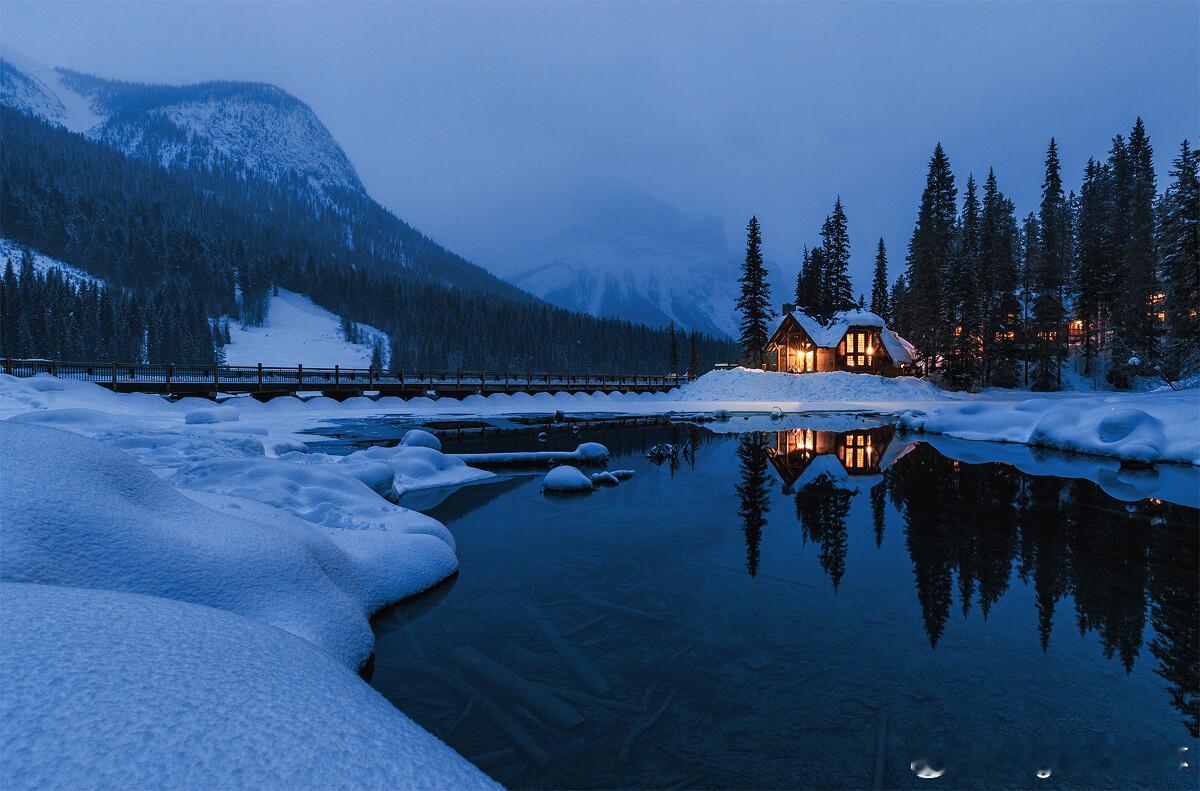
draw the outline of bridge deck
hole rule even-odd
[[[498,372],[424,369],[375,370],[366,368],[323,368],[262,366],[95,363],[3,359],[3,373],[19,377],[47,374],[64,379],[92,382],[118,392],[136,392],[213,397],[218,393],[247,393],[266,398],[303,392],[320,392],[333,397],[348,397],[369,392],[399,396],[464,396],[469,394],[560,392],[662,392],[681,385],[687,378],[676,374],[600,374],[561,372]]]

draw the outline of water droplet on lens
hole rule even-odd
[[[537,436],[537,440],[540,442],[546,442],[548,437],[546,432],[540,432]]]
[[[923,759],[919,759],[910,763],[910,767],[920,779],[935,779],[939,778],[945,773],[945,769],[934,769]]]
[[[1036,775],[1039,779],[1048,779],[1051,775],[1051,768],[1044,768],[1037,770]]]

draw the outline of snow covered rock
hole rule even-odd
[[[315,646],[284,631],[223,610],[154,597],[74,587],[2,583],[0,593],[0,785],[8,789],[67,788],[493,788],[497,786],[455,752],[407,718],[345,666]]]
[[[418,490],[470,483],[494,477],[493,473],[471,467],[461,460],[431,447],[404,444],[390,448],[377,446],[345,456],[345,463],[361,459],[382,463],[392,470],[394,488],[399,495]],[[426,432],[420,432],[437,442],[436,438]],[[405,439],[414,434],[410,431]]]
[[[619,478],[613,473],[607,471],[595,472],[590,476],[591,482],[595,485],[617,486],[620,482]]]
[[[214,406],[205,408],[195,409],[185,414],[185,424],[211,424],[237,421],[240,417],[238,411],[230,406]]]
[[[456,454],[451,454],[469,465],[488,466],[516,466],[575,462],[583,464],[595,464],[605,461],[609,454],[608,449],[600,443],[589,442],[578,445],[575,451],[544,451]],[[540,433],[538,441],[544,441]]]
[[[577,468],[570,465],[561,465],[551,470],[545,477],[543,481],[543,490],[547,492],[565,493],[588,492],[593,490],[593,482]]]
[[[441,451],[441,442],[435,435],[427,431],[420,429],[412,429],[406,433],[402,439],[400,444],[407,447],[419,447],[430,448],[437,451]]]
[[[593,462],[602,461],[608,458],[609,452],[607,448],[602,444],[594,442],[586,442],[577,446],[575,455],[579,460],[587,462]]]

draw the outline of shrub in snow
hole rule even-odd
[[[545,477],[543,481],[543,490],[547,492],[571,493],[578,492],[590,492],[593,488],[593,482],[578,469],[570,465],[561,465],[551,470]]]
[[[440,451],[442,446],[440,440],[433,434],[427,431],[419,429],[412,429],[407,432],[402,439],[400,444],[407,447],[420,447],[429,448]]]
[[[188,411],[185,416],[185,424],[209,424],[238,421],[240,417],[238,412],[233,406],[215,406]]]

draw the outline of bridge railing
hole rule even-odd
[[[600,374],[571,372],[521,371],[473,371],[457,369],[428,369],[406,368],[380,370],[367,368],[243,365],[92,363],[46,360],[3,359],[2,372],[19,377],[47,374],[60,378],[133,388],[139,384],[160,385],[168,389],[175,385],[211,385],[213,389],[228,385],[240,390],[292,388],[317,390],[325,388],[374,389],[379,386],[418,390],[452,386],[457,390],[529,389],[607,387],[675,387],[687,381],[687,377],[679,374]]]

